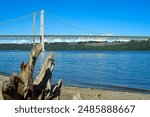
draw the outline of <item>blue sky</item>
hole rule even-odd
[[[126,35],[143,35],[150,36],[150,0],[0,0],[0,34],[33,34],[33,19],[31,15],[23,19],[11,22],[5,23],[1,23],[1,22],[12,19],[29,14],[35,11],[39,11],[44,8],[45,12],[45,34],[103,34]],[[36,21],[37,26],[37,34],[39,34],[39,12],[36,16],[37,22]]]

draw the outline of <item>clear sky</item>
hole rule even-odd
[[[103,34],[126,35],[143,35],[150,36],[150,0],[0,0],[0,34],[33,34],[33,19],[31,15],[23,19],[10,22],[2,23],[4,21],[12,19],[29,14],[35,11],[39,11],[43,9],[45,10],[45,34]],[[36,17],[37,21],[37,34],[39,34],[39,14],[38,12]]]

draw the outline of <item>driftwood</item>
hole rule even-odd
[[[51,82],[52,72],[55,64],[54,63],[54,53],[52,52],[49,54],[45,61],[39,74],[35,79],[33,82],[33,73],[35,64],[39,54],[40,54],[42,50],[42,46],[39,44],[36,45],[36,47],[35,45],[31,51],[29,60],[27,64],[24,64],[24,62],[21,63],[21,70],[20,74],[13,74],[11,75],[9,80],[4,81],[2,88],[2,94],[4,99],[15,99],[19,100],[34,99],[44,100],[59,99],[61,89],[62,85],[62,80],[59,80],[57,84],[53,84],[52,86]]]

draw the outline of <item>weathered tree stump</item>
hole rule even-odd
[[[4,81],[2,88],[2,94],[4,99],[7,100],[13,99],[14,100],[22,100],[31,99],[46,100],[59,99],[60,94],[62,85],[62,80],[59,80],[57,84],[53,84],[52,86],[51,82],[52,72],[55,64],[54,63],[54,53],[52,52],[49,54],[44,63],[39,74],[35,79],[33,82],[33,73],[35,64],[38,57],[42,50],[42,48],[41,44],[37,44],[36,47],[35,45],[31,51],[29,60],[27,64],[24,64],[24,62],[21,63],[21,70],[20,74],[13,74],[11,75],[9,80]]]

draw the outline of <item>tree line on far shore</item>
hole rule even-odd
[[[150,50],[150,40],[144,41],[137,41],[131,40],[133,41],[123,42],[118,41],[110,42],[106,42],[108,41],[102,42],[97,42],[93,41],[89,42],[71,42],[73,43],[61,42],[49,43],[45,43],[45,50]],[[31,50],[31,49],[33,46],[33,44],[13,44],[9,43],[11,44],[0,44],[0,50]]]

